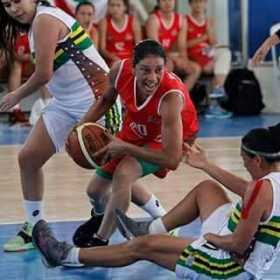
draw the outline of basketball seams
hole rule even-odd
[[[98,166],[92,159],[87,150],[83,139],[82,131],[85,126],[87,126],[87,122],[86,124],[84,124],[76,128],[77,131],[78,141],[81,148],[81,150],[83,154],[87,160],[91,165],[93,168],[97,168]]]

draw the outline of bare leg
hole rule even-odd
[[[191,222],[198,217],[203,221],[208,218],[211,213],[220,206],[230,202],[226,194],[222,188],[215,182],[211,180],[205,180],[199,184],[178,204],[165,215],[162,219],[165,228],[169,231],[179,226],[187,224]]]
[[[193,90],[192,89],[199,78],[201,73],[201,67],[196,63],[191,61],[187,61],[189,62],[185,63],[184,69],[185,71],[188,75],[186,79],[185,80],[186,85],[187,85],[189,90]]]
[[[185,239],[167,236],[165,235],[155,235],[151,236],[147,236],[139,237],[131,241],[122,244],[103,247],[88,248],[80,249],[79,255],[79,259],[81,263],[91,266],[118,267],[128,265],[140,260],[147,260],[157,264],[170,270],[175,270],[176,263],[182,252],[193,240],[191,239]]]
[[[43,174],[41,168],[45,163],[55,152],[55,148],[52,141],[49,136],[47,132],[46,128],[43,122],[42,118],[40,118],[31,133],[19,154],[18,159],[20,170],[21,180],[24,199],[32,201],[42,200],[43,194]]]
[[[115,209],[118,208],[124,211],[128,210],[129,203],[131,199],[131,188],[133,183],[141,176],[142,172],[141,168],[139,164],[136,159],[129,157],[125,157],[119,164],[114,173],[112,184],[112,194],[107,204],[103,220],[100,228],[97,235],[106,240],[109,239],[112,233],[116,229],[115,218]]]
[[[139,206],[142,206],[151,198],[152,194],[146,187],[138,182],[135,182],[132,187],[132,202]]]

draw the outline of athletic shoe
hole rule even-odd
[[[69,253],[73,246],[65,242],[59,242],[54,236],[52,231],[45,220],[39,220],[34,227],[32,235],[34,244],[38,249],[42,255],[43,261],[44,264],[49,267],[61,266],[62,265],[67,265],[66,259]]]
[[[146,235],[149,234],[149,227],[152,221],[144,222],[146,221],[138,222],[126,216],[120,209],[116,209],[116,220],[117,226],[122,235],[129,240],[130,240],[138,236]]]
[[[108,240],[102,240],[95,236],[94,236],[90,238],[86,244],[84,244],[84,248],[96,247],[101,246],[107,246],[109,242]]]
[[[33,227],[30,223],[26,222],[25,222],[22,228],[17,235],[8,241],[3,247],[5,252],[18,252],[27,250],[34,249],[34,246],[32,242],[32,231]]]
[[[205,117],[208,118],[227,119],[230,118],[233,116],[232,112],[229,112],[224,110],[219,106],[212,106],[214,107],[210,107],[210,109],[205,113]]]
[[[78,247],[82,248],[87,247],[91,247],[93,235],[97,232],[102,222],[103,218],[104,215],[95,215],[93,210],[92,208],[91,214],[91,218],[83,224],[82,225],[78,227],[73,236],[73,243]]]
[[[216,99],[225,97],[226,95],[224,88],[225,87],[218,87],[214,89],[209,95],[210,98],[212,99]]]

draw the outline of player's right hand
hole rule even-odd
[[[203,169],[205,165],[206,165],[208,161],[207,157],[206,152],[201,146],[196,143],[195,142],[192,146],[188,145],[190,144],[184,143],[184,149],[183,147],[184,153],[183,151],[185,158],[185,163],[195,168]]]
[[[4,96],[0,102],[0,112],[4,112],[7,111],[13,107],[17,104],[19,103],[20,99],[18,95],[14,92],[11,92]]]

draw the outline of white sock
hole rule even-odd
[[[79,260],[79,256],[80,248],[74,247],[69,251],[69,252],[66,258],[65,259],[64,261],[63,259],[63,264],[76,264],[80,265],[81,264]]]
[[[43,209],[43,201],[34,201],[24,200],[23,203],[26,215],[27,220],[30,224],[35,225],[39,220],[43,219],[44,214]]]
[[[149,227],[149,233],[152,234],[156,234],[167,233],[167,231],[163,223],[161,218],[156,218],[158,219],[153,220]]]
[[[152,195],[150,199],[147,203],[140,207],[154,218],[156,218],[164,216],[166,213],[165,209],[164,209],[156,196],[152,194]]]

